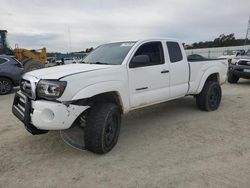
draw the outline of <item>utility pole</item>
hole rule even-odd
[[[247,43],[248,38],[250,38],[250,17],[249,17],[247,29],[245,41],[244,45],[248,44]]]

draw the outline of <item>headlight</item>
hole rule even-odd
[[[36,93],[39,98],[43,98],[49,100],[53,100],[59,98],[63,93],[66,87],[67,83],[66,81],[62,81],[46,80],[40,80],[37,85]]]

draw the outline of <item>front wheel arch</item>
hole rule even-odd
[[[122,114],[123,112],[123,104],[120,96],[118,92],[114,91],[109,91],[111,92],[100,93],[102,94],[97,94],[87,98],[76,100],[71,104],[77,105],[88,106],[90,106],[91,107],[97,104],[102,103],[111,103],[116,104],[120,109]]]

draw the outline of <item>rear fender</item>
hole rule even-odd
[[[214,67],[207,69],[201,78],[200,81],[199,85],[196,92],[197,94],[201,92],[203,88],[205,83],[210,75],[215,74],[219,74],[220,76],[219,72],[220,74],[220,69],[217,67]],[[220,84],[220,77],[218,77],[218,81]]]

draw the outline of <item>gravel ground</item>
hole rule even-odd
[[[28,133],[17,119],[11,114],[11,106],[14,94],[0,96],[0,187],[118,187],[182,187],[186,188],[211,187],[228,188],[232,187],[249,188],[250,184],[250,94],[250,81],[241,80],[238,85],[223,84],[223,96],[220,108],[214,112],[203,112],[198,110],[192,97],[188,97],[147,108],[142,110],[138,110],[123,118],[121,133],[118,143],[112,151],[105,155],[98,155],[85,151],[79,151],[69,146],[62,141],[59,132],[53,131],[43,135],[33,136]]]

